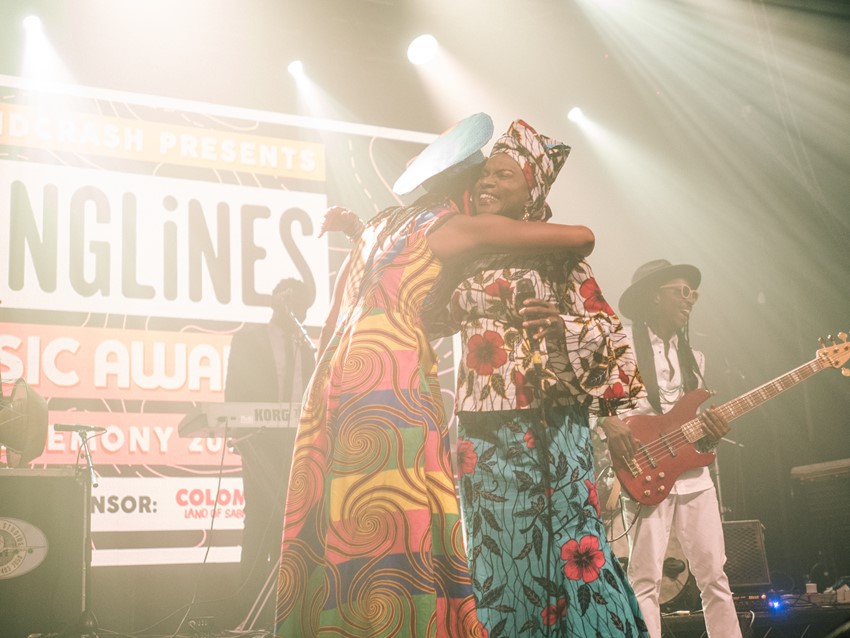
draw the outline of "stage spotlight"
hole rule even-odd
[[[23,25],[25,32],[23,54],[21,62],[21,75],[28,78],[46,81],[67,82],[71,80],[71,75],[56,52],[48,38],[40,18],[34,14],[24,18]]]
[[[409,61],[415,65],[420,65],[425,64],[433,60],[437,52],[438,47],[438,43],[435,37],[429,34],[423,34],[414,39],[409,46],[407,53]]]
[[[298,60],[294,60],[289,64],[287,68],[289,73],[293,76],[297,78],[303,77],[305,75],[304,68],[302,61]]]
[[[39,17],[34,15],[31,15],[24,18],[23,23],[24,28],[28,32],[33,32],[41,30],[41,21]]]
[[[576,123],[580,123],[586,119],[580,107],[572,107],[569,111],[567,116],[569,120]]]

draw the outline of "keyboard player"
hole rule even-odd
[[[258,623],[247,622],[245,628],[270,630],[273,624],[276,577],[276,565],[279,558],[286,488],[291,462],[291,438],[281,429],[269,428],[246,435],[234,433],[238,438],[237,449],[241,456],[245,505],[244,529],[240,565],[241,583],[236,622],[257,617],[257,608],[261,607]],[[303,391],[315,366],[314,349],[300,324],[305,318],[309,303],[308,286],[296,279],[281,279],[271,295],[272,316],[268,324],[250,325],[237,332],[232,339],[225,385],[225,402],[283,403],[300,404]]]

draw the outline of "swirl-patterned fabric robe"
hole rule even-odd
[[[458,501],[451,468],[448,429],[438,382],[436,357],[424,333],[419,313],[422,304],[442,268],[428,247],[427,233],[456,211],[449,208],[422,212],[379,242],[385,223],[367,227],[354,251],[345,297],[346,303],[335,334],[321,358],[306,395],[295,448],[287,501],[278,588],[276,633],[287,638],[323,636],[346,637],[463,637],[483,635],[477,617],[463,544]]]

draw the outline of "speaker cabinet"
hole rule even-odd
[[[760,521],[756,520],[722,522],[727,561],[724,567],[732,589],[739,588],[762,587],[771,583],[764,545],[763,528]]]
[[[799,522],[797,530],[803,570],[807,572],[818,562],[824,574],[820,589],[833,584],[835,579],[850,574],[850,545],[847,541],[850,536],[850,458],[810,465],[794,467],[791,471],[793,495],[796,517]],[[820,580],[811,575],[813,580]]]
[[[86,508],[86,488],[85,477],[78,481],[73,469],[0,469],[0,627],[5,638],[24,638],[32,633],[60,633],[74,628],[80,620],[83,611]]]

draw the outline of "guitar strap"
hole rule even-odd
[[[645,321],[640,320],[636,322],[633,328],[633,335],[636,359],[650,404],[658,414],[663,414],[654,355],[652,351],[649,333],[650,329]],[[696,389],[699,385],[699,380],[702,376],[699,370],[687,336],[688,326],[686,325],[678,334],[677,356],[685,393]]]
[[[698,388],[701,380],[703,388],[707,386],[695,358],[689,339],[689,323],[686,323],[683,329],[680,331],[678,341],[679,347],[677,348],[680,368],[683,378],[684,393],[689,392]]]
[[[660,401],[660,395],[655,364],[650,342],[648,326],[644,321],[634,323],[633,334],[635,349],[635,354],[638,368],[647,393],[648,402],[658,414],[662,413]]]

